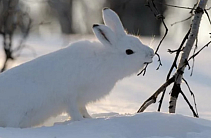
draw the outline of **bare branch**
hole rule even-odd
[[[206,11],[208,10],[204,10],[204,11],[207,16],[209,22],[211,25],[211,20],[208,12]]]
[[[158,57],[158,60],[159,64],[156,70],[157,70],[161,67],[159,66],[162,66],[161,59],[158,53],[158,51],[162,43],[166,36],[167,36],[168,30],[167,26],[164,21],[165,17],[161,14],[160,13],[157,8],[154,2],[154,0],[148,0],[147,3],[147,5],[145,6],[149,7],[149,8],[153,13],[156,19],[160,20],[162,23],[165,29],[165,31],[164,35],[160,41],[155,51],[155,55],[159,56]]]
[[[193,106],[192,106],[187,98],[183,92],[182,91],[180,92],[187,103],[189,107],[193,113],[194,117],[198,117],[197,118],[199,117],[197,113],[194,111]]]
[[[179,74],[182,75],[184,73],[182,69],[187,66],[189,66],[190,69],[189,61],[197,56],[204,48],[208,47],[211,42],[210,40],[205,46],[204,46],[197,52],[190,57],[189,57],[188,61],[187,58],[184,62],[183,66],[181,66],[181,67],[177,69]],[[176,79],[177,79],[177,78],[176,77]]]
[[[170,7],[184,9],[189,9],[187,10],[191,9],[192,10],[194,8],[188,7],[180,6],[168,4],[162,3],[155,1],[155,3],[156,3]]]
[[[150,105],[153,103],[155,103],[158,95],[172,83],[174,82],[175,76],[172,77],[163,84],[153,95],[144,102],[137,112],[137,113],[142,112]]]
[[[193,16],[193,14],[190,15],[190,16],[185,19],[183,19],[183,20],[172,23],[171,26],[176,25],[176,24],[184,22],[190,20]]]
[[[191,11],[189,12],[191,15],[185,19],[184,19],[180,21],[178,21],[170,25],[172,26],[179,23],[187,21],[193,17],[195,9],[197,5],[197,3],[195,4],[194,5],[191,9]],[[179,8],[177,5],[176,8]],[[189,7],[188,9],[190,9]],[[181,8],[182,8],[182,7],[181,6]]]
[[[159,12],[155,4],[154,5],[154,0],[148,0],[146,6],[149,7],[149,8],[154,15],[156,19],[162,20],[161,21],[163,24],[165,28],[165,33],[161,40],[160,41],[155,51],[155,55],[159,58],[158,59],[159,64],[156,70],[157,70],[161,67],[159,66],[162,66],[160,55],[159,56],[158,51],[160,47],[160,46],[165,38],[168,32],[168,29],[164,21],[164,16],[161,14]],[[148,67],[148,65],[147,63],[143,70],[141,70],[141,72],[136,75],[138,76],[143,73],[143,77],[145,75],[147,67]],[[153,5],[153,8],[150,6]],[[125,1],[128,2],[130,1]],[[154,11],[153,9],[154,7]]]
[[[159,70],[160,66],[162,66],[160,55],[156,52],[155,55],[157,55],[159,64],[157,68],[155,69],[158,70]]]
[[[159,47],[160,49],[160,46],[167,35],[168,31],[168,29],[164,21],[164,16],[161,20],[165,28],[165,32],[164,35],[160,41],[158,46],[157,47],[156,52],[155,50],[155,54],[158,56],[158,60],[159,64],[156,70],[157,70],[161,67],[159,66],[162,66],[161,59],[158,53]]]
[[[210,40],[205,46],[204,46],[197,52],[190,57],[189,57],[188,61],[189,61],[193,58],[197,56],[204,48],[208,47],[211,42]]]
[[[145,67],[141,70],[141,72],[137,74],[137,76],[141,75],[143,72],[143,77],[145,75],[148,64],[148,62]]]
[[[207,11],[211,9],[211,7],[210,7],[206,9]]]
[[[176,55],[173,62],[171,67],[168,73],[167,78],[168,79],[169,79],[173,70],[173,69],[177,67],[177,64],[176,64],[179,57],[181,51],[182,51],[184,43],[185,43],[188,38],[188,37],[190,33],[190,29],[191,30],[190,28],[187,33],[183,39],[182,42],[179,47],[177,51],[176,49]]]
[[[195,106],[196,113],[198,116],[198,110],[197,109],[195,96],[189,85],[187,81],[183,78],[183,80],[187,86],[189,90],[189,92],[190,92],[192,97],[193,97],[194,104]]]

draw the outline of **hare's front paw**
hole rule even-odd
[[[72,105],[71,103],[67,112],[71,118],[72,121],[79,121],[83,120],[83,117],[79,110],[77,105],[73,102]]]
[[[81,107],[80,106],[80,111],[84,119],[85,118],[92,118],[87,111],[85,106]]]
[[[69,112],[69,114],[71,118],[72,121],[79,121],[83,120],[83,117],[80,112],[75,110],[76,111],[73,111]]]
[[[79,115],[74,115],[76,116],[72,115],[71,117],[71,120],[74,121],[80,121],[84,119],[82,115],[81,114]]]

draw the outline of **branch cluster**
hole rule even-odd
[[[186,102],[193,113],[194,117],[199,117],[196,106],[196,103],[194,94],[190,88],[190,87],[187,81],[183,78],[184,70],[187,66],[189,70],[191,68],[188,62],[192,59],[194,60],[195,57],[206,47],[211,43],[211,41],[209,42],[199,50],[196,52],[198,40],[197,38],[199,26],[201,19],[203,13],[205,12],[207,16],[209,21],[210,21],[209,15],[206,11],[205,6],[207,2],[207,0],[203,0],[205,1],[201,1],[193,6],[193,8],[182,7],[173,5],[165,4],[164,5],[176,8],[180,8],[191,9],[190,14],[191,12],[191,17],[194,16],[191,27],[190,28],[181,43],[178,49],[174,50],[167,49],[170,54],[176,53],[175,56],[174,60],[170,69],[167,75],[166,82],[149,98],[145,101],[137,112],[142,112],[151,104],[156,102],[157,96],[161,93],[162,93],[161,100],[160,98],[159,104],[158,111],[160,111],[162,103],[165,93],[166,89],[170,84],[174,83],[171,93],[171,95],[169,105],[169,112],[174,114],[176,106],[176,101],[179,94],[181,94]],[[192,106],[184,93],[181,88],[181,84],[182,80],[184,81],[193,97],[195,106],[195,110]],[[196,41],[195,47],[194,50],[193,55],[189,57],[189,55],[195,41]],[[177,69],[174,75],[172,76],[173,69]],[[154,3],[154,0],[151,0],[153,7],[156,7]],[[178,59],[181,54],[179,65],[177,65]],[[194,64],[195,63],[193,62],[191,74],[192,76],[193,70]],[[165,37],[166,33],[161,41],[162,42]],[[159,48],[160,44],[156,51],[157,52]],[[151,10],[152,11],[153,11],[151,7],[149,6]],[[154,11],[153,14],[155,15]]]

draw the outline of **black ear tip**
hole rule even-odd
[[[103,10],[105,10],[110,9],[108,7],[104,7]]]
[[[93,24],[93,28],[99,26],[98,24]]]

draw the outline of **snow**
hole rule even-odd
[[[168,48],[175,49],[179,44],[170,40],[166,40],[160,50],[163,65],[160,70],[156,71],[157,63],[154,57],[154,63],[150,65],[145,76],[133,76],[118,83],[109,96],[99,102],[88,105],[88,112],[92,115],[93,119],[87,119],[80,121],[73,122],[69,121],[64,122],[68,117],[64,114],[47,121],[42,127],[21,129],[17,128],[0,128],[0,138],[34,138],[32,137],[41,138],[57,138],[61,137],[63,138],[67,137],[76,138],[113,138],[182,138],[210,138],[211,134],[211,107],[210,109],[211,101],[210,99],[211,95],[211,85],[210,87],[211,74],[208,69],[211,68],[211,59],[210,54],[211,50],[209,47],[201,53],[196,59],[194,73],[192,77],[189,76],[190,71],[186,70],[186,74],[185,76],[194,93],[195,93],[200,119],[193,118],[189,108],[181,96],[180,98],[179,96],[176,114],[161,113],[153,112],[157,110],[157,104],[152,105],[146,110],[149,112],[138,114],[134,114],[140,106],[165,80],[166,74],[172,61],[173,55],[170,55],[166,52]],[[19,58],[15,62],[11,63],[11,67],[33,59],[34,57],[31,50],[33,48],[36,53],[36,57],[59,49],[68,43],[67,38],[63,41],[61,36],[42,39],[37,37],[32,36],[26,43],[31,47],[24,50]],[[164,101],[162,112],[167,112],[168,108],[168,93],[170,90],[168,88]],[[185,85],[182,86],[183,90],[193,104],[192,99]],[[151,38],[143,38],[143,40],[147,45],[150,42]],[[204,46],[208,41],[200,42],[199,46]],[[155,47],[159,39],[155,39],[153,46]],[[3,63],[3,58],[0,58],[0,63]],[[75,42],[75,37],[72,36],[70,41],[74,38]],[[3,55],[2,50],[0,55]],[[63,122],[61,123],[54,123],[56,122]]]
[[[180,115],[176,114],[172,115],[165,113],[148,112],[144,113],[131,115],[120,115],[116,114],[115,116],[109,117],[91,119],[87,119],[80,121],[71,122],[71,121],[55,125],[51,127],[28,128],[26,129],[2,128],[0,128],[0,137],[3,138],[39,138],[85,138],[186,138],[208,138],[211,134],[211,121],[207,121],[205,126],[203,123],[204,119],[197,119],[190,117]]]

